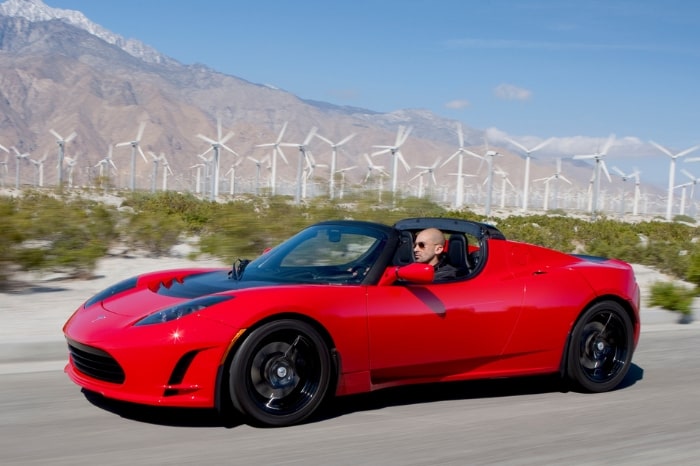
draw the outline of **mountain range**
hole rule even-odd
[[[50,8],[39,0],[8,0],[0,5],[0,123],[0,144],[38,160],[44,155],[55,161],[58,134],[64,138],[75,131],[77,136],[65,145],[65,155],[79,158],[76,184],[87,184],[97,165],[113,147],[113,160],[118,168],[120,186],[127,187],[130,148],[113,145],[133,141],[141,124],[146,123],[140,145],[144,152],[164,153],[172,170],[175,189],[191,189],[195,173],[192,167],[202,161],[196,156],[212,148],[199,134],[217,140],[217,121],[221,122],[223,135],[231,131],[235,134],[225,144],[242,157],[221,151],[221,174],[239,160],[235,176],[253,178],[257,167],[248,157],[261,159],[271,151],[256,145],[275,142],[284,124],[288,123],[283,143],[302,143],[313,126],[318,128],[318,134],[336,143],[352,134],[356,135],[339,150],[337,168],[357,166],[347,173],[349,182],[361,183],[369,169],[362,154],[376,151],[375,145],[393,145],[400,126],[413,128],[401,151],[412,169],[407,173],[401,167],[400,184],[418,176],[417,166],[430,166],[438,159],[445,161],[459,146],[456,128],[458,123],[425,110],[407,109],[388,113],[301,99],[289,92],[226,75],[202,65],[185,65],[138,41],[121,37],[93,23],[80,12]],[[510,147],[490,147],[504,155],[497,164],[520,191],[525,157]],[[591,165],[567,161],[567,178],[585,190],[591,175]],[[464,126],[464,146],[483,155],[485,131]],[[297,149],[285,149],[288,166],[280,162],[277,175],[293,184],[296,175]],[[551,176],[555,170],[552,158],[545,160],[533,159],[531,180]],[[318,137],[309,145],[319,165],[327,164],[332,148]],[[137,186],[143,189],[151,185],[152,166],[137,158]],[[435,172],[441,185],[455,185],[456,160]],[[44,184],[56,184],[58,176],[54,162],[46,167]],[[466,158],[465,173],[485,172],[476,158]],[[373,162],[391,172],[390,155],[376,156]],[[34,176],[28,164],[22,168],[23,183],[31,183]]]

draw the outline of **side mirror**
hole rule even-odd
[[[432,283],[434,279],[434,268],[430,265],[422,263],[413,263],[403,266],[392,266],[387,268],[384,273],[379,282],[379,286],[387,286],[392,284],[398,280],[403,280],[411,283],[420,284],[425,284]]]

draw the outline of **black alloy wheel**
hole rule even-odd
[[[296,320],[280,320],[268,323],[254,330],[244,341],[233,356],[230,367],[229,389],[234,407],[255,424],[266,426],[286,426],[300,423],[313,414],[325,398],[330,383],[332,368],[330,352],[324,340],[310,324]]]

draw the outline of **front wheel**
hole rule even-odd
[[[621,305],[613,301],[604,301],[594,305],[584,312],[574,327],[570,341],[567,362],[567,372],[568,378],[584,391],[593,392],[605,392],[613,389],[623,380],[630,367],[633,350],[633,328],[630,318]]]
[[[233,356],[230,366],[229,390],[234,407],[254,423],[269,426],[286,426],[296,424],[306,419],[319,407],[328,390],[331,377],[331,359],[328,347],[317,331],[310,325],[304,322],[295,320],[280,320],[268,323],[256,329],[247,337]]]

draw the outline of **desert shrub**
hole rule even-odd
[[[690,314],[692,311],[692,303],[695,295],[695,291],[684,286],[675,284],[671,282],[656,282],[651,285],[649,301],[648,304],[651,306],[657,306],[668,310],[680,312],[682,314]]]
[[[0,250],[0,262],[7,266],[25,270],[50,270],[66,272],[76,275],[88,275],[94,270],[97,260],[104,256],[115,237],[115,220],[113,210],[99,203],[81,198],[57,197],[45,195],[30,191],[20,198],[11,199],[3,198],[1,206],[3,221],[1,232],[3,246]]]
[[[155,210],[151,211],[142,211],[131,214],[125,225],[122,235],[124,243],[131,247],[144,250],[148,254],[156,257],[165,255],[169,252],[171,248],[177,244],[185,228],[185,223],[178,215],[160,211]]]

